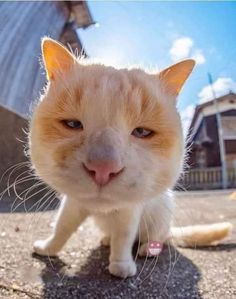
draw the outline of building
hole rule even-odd
[[[72,49],[76,49],[80,52],[83,48],[75,29],[82,28],[86,28],[94,23],[87,5],[85,1],[42,1],[22,2],[0,2],[0,18],[2,23],[0,34],[0,63],[1,67],[0,78],[0,104],[9,109],[27,118],[31,114],[33,100],[37,98],[45,82],[45,77],[39,62],[41,57],[40,46],[41,38],[46,35],[58,40],[66,45],[70,44]]]
[[[197,189],[222,188],[222,177],[221,158],[219,142],[219,135],[216,116],[217,109],[219,112],[222,125],[222,133],[225,150],[225,158],[228,176],[227,188],[235,187],[236,151],[236,94],[230,92],[230,93],[216,99],[216,103],[214,100],[198,105],[195,110],[189,129],[188,138],[188,146],[190,149],[188,155],[188,168],[185,175],[184,184],[187,189]]]
[[[27,130],[27,120],[29,119],[35,100],[37,100],[42,89],[45,84],[45,75],[43,69],[40,65],[41,50],[40,49],[41,38],[46,35],[58,40],[75,51],[76,48],[79,54],[82,50],[86,55],[77,33],[77,29],[84,29],[94,24],[93,18],[85,1],[50,1],[12,2],[6,1],[0,3],[0,18],[1,22],[0,39],[0,63],[1,67],[0,78],[0,145],[0,178],[6,169],[26,159],[23,154],[23,144],[19,140],[26,142],[26,134],[22,131]],[[0,187],[5,188],[7,181],[3,179]]]

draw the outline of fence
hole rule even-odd
[[[192,169],[186,172],[181,178],[178,183],[178,186],[185,189],[190,190],[200,190],[217,189],[221,189],[222,187],[222,172],[221,167],[212,167],[210,168]],[[228,168],[230,169],[227,169],[227,188],[235,188],[236,186],[236,169],[232,168]]]

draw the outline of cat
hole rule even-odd
[[[42,41],[42,55],[48,81],[47,86],[34,112],[30,123],[29,144],[30,159],[37,175],[50,186],[63,196],[52,235],[47,240],[39,240],[34,243],[34,252],[40,255],[54,256],[59,252],[71,235],[87,217],[92,216],[105,235],[102,244],[110,245],[109,272],[113,275],[124,278],[135,275],[137,270],[132,254],[132,246],[139,235],[140,242],[139,255],[143,256],[149,254],[148,248],[151,240],[162,244],[173,237],[179,245],[186,246],[205,245],[214,243],[229,234],[231,227],[229,223],[182,228],[181,232],[178,228],[170,228],[173,211],[172,189],[183,169],[185,153],[184,140],[180,117],[176,107],[176,99],[183,85],[192,71],[195,63],[192,59],[185,60],[171,66],[157,74],[150,74],[140,69],[118,69],[100,64],[86,63],[78,59],[57,41],[44,37]]]

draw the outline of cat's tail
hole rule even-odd
[[[231,223],[227,222],[221,222],[223,223],[218,223],[206,225],[198,225],[182,227],[175,227],[171,228],[171,234],[170,238],[172,238],[174,242],[177,246],[186,247],[199,247],[216,245],[223,239],[230,235],[233,227]]]

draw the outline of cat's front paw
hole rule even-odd
[[[51,246],[49,241],[47,240],[38,240],[34,242],[33,247],[33,251],[38,254],[44,256],[55,256],[57,255],[57,251]]]
[[[130,277],[135,275],[137,271],[137,268],[135,262],[132,260],[128,261],[126,261],[110,262],[109,267],[109,272],[113,275],[118,277],[125,278]]]

